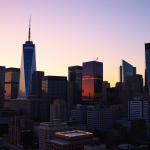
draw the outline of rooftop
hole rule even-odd
[[[84,135],[89,135],[93,133],[77,130],[75,130],[73,131],[60,132],[56,132],[55,134],[60,135],[71,137],[81,136]]]

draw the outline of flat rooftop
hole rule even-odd
[[[64,136],[73,137],[85,135],[91,135],[92,133],[78,130],[73,130],[75,131],[70,131],[60,132],[56,132],[55,134]]]

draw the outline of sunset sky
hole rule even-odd
[[[95,60],[98,56],[98,61],[103,62],[103,80],[110,82],[112,88],[115,84],[115,83],[119,81],[119,67],[121,64],[121,60],[123,59],[137,68],[137,73],[144,76],[145,62],[145,56],[144,43],[150,43],[150,0],[23,0],[0,0],[0,66],[12,67],[16,67],[20,68],[21,62],[22,45],[28,38],[29,19],[31,14],[31,39],[36,46],[36,65],[38,71],[44,71],[45,75],[68,76],[68,66],[80,65],[84,62]]]

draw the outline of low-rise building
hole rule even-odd
[[[66,150],[70,149],[79,150],[84,150],[84,145],[89,144],[96,144],[98,143],[98,139],[97,138],[93,138],[93,133],[81,131],[67,131],[65,132],[59,132],[55,133],[55,139],[53,140],[47,140],[47,148],[45,149],[50,150],[57,149],[61,148],[61,150]]]
[[[54,139],[55,132],[60,132],[67,131],[68,129],[68,125],[65,123],[61,123],[61,120],[59,119],[54,119],[53,122],[46,122],[40,123],[39,130],[39,149],[42,150],[46,150],[46,141],[49,139]]]

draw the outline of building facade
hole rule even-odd
[[[36,100],[32,99],[11,99],[10,102],[10,109],[14,110],[19,114],[23,115],[27,115],[28,117],[29,118],[35,121],[41,121],[41,100],[39,99],[34,99]]]
[[[37,91],[37,85],[36,68],[36,62],[35,47],[35,43],[34,45],[32,41],[30,41],[30,26],[29,29],[29,37],[28,41],[25,42],[25,44],[23,44],[23,49],[21,61],[20,74],[19,89],[18,94],[18,98],[31,99],[36,99],[38,98]]]
[[[136,67],[134,67],[130,64],[124,60],[122,60],[122,66],[120,66],[120,82],[124,82],[127,75],[128,76],[132,76],[136,75]]]
[[[17,99],[18,93],[19,84],[20,70],[19,68],[6,68],[5,71],[5,98],[3,99],[8,100],[13,99]]]
[[[66,104],[66,100],[62,100],[59,99],[55,100],[54,99],[53,104],[50,104],[50,122],[54,121],[52,120],[55,119],[61,119],[62,122],[65,122],[70,120],[70,105],[68,104]]]
[[[53,104],[53,100],[59,99],[66,100],[67,100],[67,77],[57,76],[44,76],[42,79],[42,106],[41,104],[42,108],[42,121],[45,122],[50,121],[50,104]]]
[[[83,64],[82,81],[82,101],[88,101],[92,102],[97,101],[101,98],[103,97],[102,91],[103,79],[103,64],[102,62],[92,61],[90,62],[84,62]]]
[[[68,128],[67,124],[63,123],[60,122],[62,121],[58,119],[54,119],[52,123],[48,122],[46,122],[40,123],[39,130],[39,149],[42,150],[46,150],[46,143],[48,139],[54,139],[55,132],[60,132],[67,131],[68,129]]]
[[[150,96],[150,43],[145,43],[145,90]]]
[[[70,66],[72,67],[68,67],[68,80],[69,82],[73,82],[73,105],[76,105],[79,100],[79,103],[82,99],[82,66]]]
[[[4,104],[4,99],[5,85],[5,67],[4,66],[0,66],[0,108],[3,108]]]
[[[108,129],[112,128],[112,114],[111,110],[105,109],[98,109],[100,110],[95,110],[87,111],[87,131],[91,131],[92,132],[96,129],[102,132],[103,133],[107,132],[108,130]]]
[[[24,116],[15,116],[15,118],[13,118],[10,122],[9,120],[8,127],[8,142],[17,146],[21,145],[22,144],[21,140],[22,141],[21,137],[22,137],[21,135],[23,131],[28,130],[33,132],[33,121],[30,120]]]
[[[119,95],[120,97],[119,92],[119,88],[115,87],[111,87],[113,88],[107,88],[107,102],[115,104],[119,103]]]
[[[36,71],[37,81],[37,87],[38,99],[41,99],[42,97],[42,77],[44,76],[44,72],[42,71]]]
[[[55,139],[53,140],[47,140],[47,150],[50,150],[57,149],[61,148],[61,150],[67,150],[71,149],[78,150],[84,150],[84,145],[91,144],[96,144],[98,143],[98,139],[93,137],[93,133],[81,131],[67,131],[65,132],[59,132],[55,133]]]

